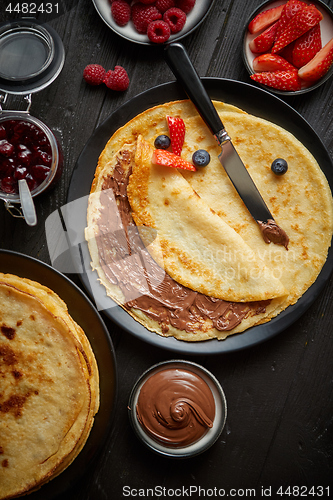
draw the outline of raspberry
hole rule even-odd
[[[147,33],[149,40],[154,43],[162,43],[166,42],[169,38],[171,34],[171,32],[170,27],[168,23],[162,20],[158,20],[151,22],[148,26]]]
[[[155,3],[155,0],[141,0],[141,4],[142,3],[146,5],[153,4]]]
[[[125,69],[121,66],[115,66],[114,70],[110,70],[106,73],[104,78],[104,82],[109,89],[119,91],[124,91],[128,88],[129,84],[129,78]]]
[[[113,18],[117,25],[122,27],[126,25],[129,21],[131,16],[131,8],[129,4],[124,0],[117,0],[112,3],[111,8],[111,13]]]
[[[140,2],[136,2],[132,7],[132,19],[135,29],[141,34],[146,34],[148,27],[149,23],[156,20],[162,19],[162,15],[154,5],[147,6]]]
[[[192,10],[196,2],[196,0],[176,0],[176,7],[180,8],[182,10],[187,14]]]
[[[156,0],[155,7],[163,14],[169,9],[175,7],[175,0]]]
[[[102,83],[105,76],[105,70],[101,65],[97,64],[90,64],[85,67],[83,74],[83,77],[85,81],[89,84],[94,86],[99,85]]]
[[[171,33],[177,33],[182,30],[186,22],[187,18],[185,12],[178,8],[170,8],[165,12],[163,16],[163,20],[168,23],[170,27]]]

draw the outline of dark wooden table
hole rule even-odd
[[[333,281],[329,279],[322,293],[297,322],[270,340],[243,351],[215,356],[181,356],[201,364],[214,373],[223,386],[228,404],[227,423],[219,440],[210,450],[195,458],[179,461],[157,456],[145,448],[132,433],[127,414],[127,403],[132,386],[143,371],[157,362],[177,357],[174,353],[146,344],[118,327],[102,314],[112,339],[117,359],[118,379],[118,395],[111,432],[99,455],[70,490],[62,495],[63,499],[97,500],[141,497],[148,498],[202,498],[228,496],[286,498],[327,496],[329,486],[333,495],[332,472],[332,361]],[[53,211],[65,204],[71,177],[77,159],[93,131],[116,109],[132,97],[156,85],[175,79],[164,60],[161,49],[132,44],[113,33],[99,17],[91,0],[68,1],[63,15],[45,19],[63,39],[66,55],[64,67],[59,77],[48,87],[33,96],[31,114],[46,123],[59,137],[64,153],[64,169],[61,179],[53,191],[36,199],[38,225],[31,229],[23,220],[15,219],[0,205],[0,248],[23,253],[50,264],[44,221]],[[242,33],[250,13],[260,4],[259,0],[217,0],[205,22],[182,41],[200,76],[221,77],[251,83],[241,57]],[[306,119],[321,138],[329,153],[333,155],[333,77],[317,90],[303,95],[282,98]],[[130,86],[126,92],[112,92],[104,86],[92,88],[82,80],[83,68],[90,63],[99,63],[109,69],[118,64],[125,67],[130,77]],[[9,3],[1,0],[1,21],[10,18],[4,7]],[[68,277],[81,286],[81,282],[74,273]],[[333,9],[333,0],[326,2]],[[101,373],[101,377],[108,377],[108,373]]]

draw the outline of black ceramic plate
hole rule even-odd
[[[307,309],[319,294],[332,271],[333,261],[333,251],[330,249],[326,263],[316,281],[294,306],[289,307],[277,317],[265,324],[251,328],[244,333],[230,336],[225,341],[211,340],[191,343],[177,340],[173,337],[165,338],[147,330],[121,308],[108,301],[109,306],[104,311],[106,315],[127,331],[145,341],[165,349],[188,354],[211,354],[235,351],[255,345],[276,335],[296,321]],[[78,159],[71,181],[68,196],[68,202],[80,199],[80,213],[75,214],[70,227],[75,228],[76,240],[83,242],[80,249],[83,268],[89,269],[90,258],[88,249],[84,239],[84,229],[86,225],[86,216],[87,200],[99,155],[110,137],[117,129],[139,113],[148,108],[158,104],[187,97],[177,82],[171,82],[153,88],[135,97],[116,110],[94,133]],[[326,176],[332,189],[333,183],[333,166],[329,155],[322,142],[308,123],[292,108],[277,97],[268,92],[248,84],[236,81],[214,78],[202,78],[204,85],[212,99],[224,101],[239,107],[248,112],[271,121],[293,133],[313,154]],[[98,282],[97,276],[92,273],[87,274],[82,272],[80,275],[85,286],[92,297],[103,287]]]
[[[80,453],[70,466],[57,477],[47,484],[43,485],[41,489],[29,495],[29,500],[51,500],[61,495],[73,486],[83,474],[89,468],[101,449],[110,431],[116,396],[116,365],[113,347],[107,330],[101,318],[92,304],[75,284],[51,267],[33,258],[12,251],[0,250],[0,272],[10,273],[36,281],[48,287],[58,294],[67,304],[70,315],[83,329],[88,337],[96,357],[100,374],[100,408],[96,416],[92,430],[85,445]]]
[[[156,44],[151,43],[146,35],[140,34],[136,31],[132,22],[130,21],[126,26],[122,27],[118,26],[113,19],[111,13],[111,6],[109,0],[93,0],[93,3],[98,13],[102,19],[112,30],[123,38],[130,41],[144,45],[156,46]],[[168,43],[171,42],[178,41],[193,32],[204,20],[208,14],[215,0],[198,0],[191,12],[187,14],[187,20],[185,26],[180,32],[173,35],[169,38]]]

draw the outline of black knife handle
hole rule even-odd
[[[209,128],[213,135],[217,135],[224,127],[218,114],[201,81],[199,76],[194,67],[183,45],[179,43],[171,43],[165,47],[165,55],[166,61],[179,82],[180,82],[186,93],[197,109],[199,113]]]

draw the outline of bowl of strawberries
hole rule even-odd
[[[266,2],[253,12],[244,30],[243,49],[243,59],[252,80],[267,90],[278,94],[289,95],[302,94],[313,90],[321,85],[333,75],[333,12],[322,0],[278,0]]]

